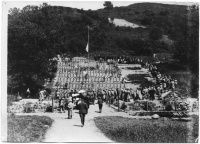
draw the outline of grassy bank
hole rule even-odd
[[[8,132],[7,130],[8,135],[7,138],[8,142],[42,142],[43,139],[48,128],[52,125],[53,121],[51,118],[44,116],[9,116],[7,120],[8,120]]]
[[[155,120],[149,119],[150,120],[139,119],[135,119],[127,118],[116,116],[111,116],[107,117],[98,117],[94,120],[98,128],[109,138],[116,142],[120,142],[141,143],[179,143],[194,142],[195,140],[198,136],[198,120],[199,120],[198,116],[193,116],[193,122],[192,124],[193,128],[191,132],[190,131],[191,127],[188,126],[188,122],[176,121],[174,121],[170,119],[165,120],[161,118],[159,120]]]

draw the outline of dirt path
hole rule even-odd
[[[17,115],[31,115],[46,116],[51,117],[54,121],[52,127],[48,129],[48,130],[45,136],[44,142],[113,142],[113,141],[107,138],[96,126],[94,120],[95,117],[102,116],[120,116],[125,117],[134,118],[134,116],[130,116],[128,113],[122,112],[123,111],[119,112],[117,110],[110,107],[104,103],[103,106],[103,111],[102,113],[98,113],[98,104],[92,105],[91,104],[87,115],[86,116],[85,122],[85,126],[81,128],[80,116],[79,118],[78,110],[74,110],[73,113],[73,118],[71,119],[67,119],[67,117],[68,113],[20,113],[15,114]]]
[[[107,138],[96,126],[94,121],[94,117],[103,116],[117,116],[132,117],[127,114],[128,113],[120,112],[116,112],[113,108],[109,108],[106,104],[104,104],[102,113],[98,113],[98,107],[97,103],[96,105],[91,105],[88,113],[86,116],[85,126],[81,128],[81,124],[79,115],[77,110],[73,110],[73,119],[67,119],[67,113],[55,114],[47,114],[55,120],[52,126],[48,131],[45,138],[44,142],[113,142],[113,141]]]

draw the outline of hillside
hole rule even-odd
[[[184,23],[187,23],[188,18],[187,17],[188,12],[187,10],[187,6],[179,5],[160,4],[158,3],[135,3],[137,4],[133,4],[126,7],[114,7],[109,13],[107,10],[103,9],[99,9],[98,12],[101,16],[106,17],[120,18],[140,25],[144,25],[148,27],[150,29],[157,27],[161,30],[163,34],[167,35],[173,40],[177,38],[178,34],[174,34],[180,32],[180,30],[178,27]],[[149,32],[150,31],[146,31],[144,28],[144,30],[147,34],[148,36]]]
[[[25,6],[22,10],[15,8],[11,9],[8,16],[8,70],[9,80],[8,91],[17,92],[31,87],[32,91],[37,90],[37,81],[47,78],[53,78],[56,70],[55,64],[50,61],[51,59],[59,54],[62,55],[79,56],[88,55],[85,50],[88,40],[88,24],[90,27],[90,53],[107,55],[105,53],[111,53],[115,55],[146,56],[150,56],[154,53],[174,53],[178,55],[177,58],[181,58],[181,60],[188,64],[191,59],[194,63],[198,57],[196,50],[198,50],[198,23],[198,10],[192,8],[190,16],[185,6],[178,6],[159,4],[142,3],[138,4],[134,4],[127,7],[118,7],[109,12],[102,10],[92,11],[90,10],[86,11],[67,7],[57,6],[51,6],[45,3],[40,6]],[[125,19],[128,21],[138,23],[146,26],[148,28],[143,28],[117,27],[108,21],[108,17],[112,17]],[[192,22],[188,25],[188,18]],[[191,56],[189,54],[193,52]]]

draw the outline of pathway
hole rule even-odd
[[[131,117],[133,116],[129,116],[127,113],[121,112],[116,112],[113,108],[109,108],[106,104],[104,104],[103,109],[103,113],[98,113],[98,105],[96,104],[94,105],[90,105],[90,108],[88,113],[86,116],[85,126],[81,128],[80,116],[79,118],[78,110],[74,110],[73,113],[73,119],[67,119],[67,113],[49,114],[47,115],[54,119],[54,122],[52,126],[48,131],[45,138],[44,142],[113,142],[113,141],[107,138],[96,126],[94,120],[95,117],[102,116],[118,116]]]
[[[98,104],[92,105],[91,104],[87,115],[86,116],[85,126],[81,128],[80,116],[79,118],[78,110],[74,110],[73,113],[73,118],[71,119],[67,119],[67,117],[68,113],[20,113],[16,113],[16,115],[31,115],[46,116],[51,117],[54,121],[52,125],[48,130],[45,136],[44,142],[113,142],[113,141],[107,138],[96,126],[94,120],[95,117],[102,116],[119,116],[131,118],[138,118],[138,116],[132,116],[122,111],[118,112],[117,109],[114,109],[110,107],[104,103],[103,107],[103,111],[102,113],[98,113]],[[145,117],[149,119],[149,116]]]

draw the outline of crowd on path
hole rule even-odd
[[[114,61],[118,64],[120,62],[130,63],[129,62],[136,64],[140,64],[143,67],[148,68],[150,73],[151,77],[156,79],[156,83],[154,85],[146,87],[138,87],[135,91],[131,88],[126,87],[120,88],[108,88],[90,89],[92,88],[85,89],[86,91],[86,96],[88,99],[87,101],[93,101],[98,98],[100,94],[104,102],[108,104],[108,103],[113,105],[114,101],[121,100],[125,102],[130,102],[131,99],[135,101],[136,100],[155,100],[156,95],[158,99],[162,99],[161,95],[166,92],[169,91],[174,91],[177,86],[177,81],[176,79],[172,79],[168,74],[168,76],[160,73],[155,65],[149,62],[146,62],[141,59],[121,56],[122,57],[115,57],[109,56],[111,57],[104,57],[96,56],[94,57],[95,61]],[[71,98],[72,102],[76,102],[76,98],[75,100],[73,94],[77,94],[79,90],[75,88],[76,89],[71,89],[71,91],[64,89],[57,89],[55,96],[59,98],[59,107],[61,104],[62,99]],[[43,99],[45,91],[41,91],[40,94],[40,99]]]
[[[94,59],[99,62],[97,66],[98,70],[102,63],[106,61],[108,65],[111,63],[116,64],[113,66],[116,66],[121,63],[128,64],[140,64],[142,68],[143,67],[148,68],[150,75],[151,78],[155,79],[156,83],[152,85],[147,87],[137,87],[135,91],[134,89],[128,87],[116,88],[105,88],[107,87],[95,89],[89,88],[83,90],[75,88],[71,89],[57,89],[54,94],[52,94],[53,99],[57,99],[59,103],[59,108],[60,112],[63,112],[68,111],[68,118],[72,120],[72,116],[73,110],[74,108],[79,110],[79,114],[81,119],[82,126],[84,126],[85,116],[86,115],[91,104],[95,104],[96,100],[99,108],[99,113],[101,113],[102,112],[103,104],[104,103],[108,105],[112,105],[120,100],[126,102],[128,102],[140,100],[153,100],[158,99],[162,100],[162,94],[176,89],[178,84],[177,79],[173,79],[170,75],[165,75],[158,71],[158,69],[155,64],[148,62],[143,61],[142,59],[126,57],[120,57],[116,58],[108,57],[107,58],[95,57]],[[40,91],[40,101],[43,101],[45,98],[45,90],[41,90],[43,91]],[[62,67],[60,70],[62,71]]]
[[[161,95],[166,92],[169,91],[174,91],[177,86],[177,81],[176,79],[172,79],[168,74],[168,76],[160,73],[155,65],[149,62],[146,62],[141,59],[121,56],[122,57],[100,57],[96,56],[95,58],[94,56],[95,61],[99,61],[99,65],[97,66],[100,66],[101,61],[112,61],[116,63],[114,64],[123,63],[129,64],[131,63],[135,64],[139,64],[143,67],[148,68],[151,76],[152,78],[156,79],[156,83],[154,85],[146,87],[139,87],[135,90],[131,88],[126,87],[118,88],[101,88],[95,89],[89,88],[85,89],[84,101],[87,103],[89,109],[89,103],[94,103],[95,98],[96,100],[100,97],[101,97],[103,102],[107,104],[112,104],[117,101],[120,100],[126,102],[131,102],[131,98],[133,101],[142,100],[153,100],[158,99],[162,99]],[[59,99],[59,106],[61,111],[65,111],[63,110],[71,107],[72,104],[76,105],[77,105],[81,98],[79,98],[80,94],[78,92],[81,90],[75,88],[70,90],[68,89],[60,89],[58,88],[55,93],[54,95],[54,99]],[[45,98],[45,90],[41,90],[39,93],[40,97],[40,101],[44,100]],[[60,69],[59,70],[63,71],[63,66],[61,62],[60,64]],[[57,74],[60,76],[60,73]],[[70,102],[72,103],[71,105]],[[70,118],[70,113],[69,116]],[[68,106],[69,103],[69,107]]]

